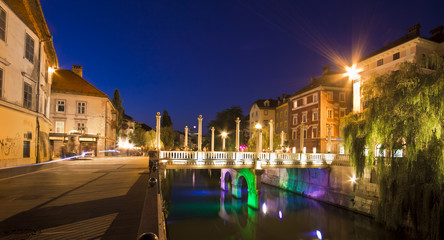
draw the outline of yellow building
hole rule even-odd
[[[23,0],[1,0],[0,5],[0,167],[9,167],[36,163],[50,160],[50,146],[48,138],[52,125],[49,119],[49,100],[51,88],[51,70],[58,66],[58,62],[50,33],[39,1]]]
[[[56,158],[72,155],[78,155],[88,151],[93,155],[97,156],[110,155],[116,148],[116,142],[117,112],[109,97],[91,84],[82,77],[83,73],[83,68],[77,65],[73,65],[73,70],[61,69],[57,69],[53,75],[53,81],[51,93],[51,105],[50,103],[51,114],[50,118],[54,125],[50,135],[51,145],[53,149],[53,153]]]
[[[353,85],[353,112],[361,112],[365,106],[361,96],[361,87],[363,83],[374,76],[396,70],[398,69],[400,63],[407,61],[413,61],[417,58],[427,54],[436,53],[441,56],[444,56],[444,37],[443,32],[444,26],[440,26],[430,31],[430,37],[427,38],[420,35],[420,25],[418,24],[408,29],[408,34],[383,47],[363,58],[358,64],[358,68],[362,69],[361,75],[361,79],[354,80]]]

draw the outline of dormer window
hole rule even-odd
[[[264,102],[264,106],[267,107],[269,107],[270,103],[268,100]]]

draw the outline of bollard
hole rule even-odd
[[[157,179],[155,178],[151,178],[150,177],[149,182],[150,187],[152,187],[156,185],[157,181]]]

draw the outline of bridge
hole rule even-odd
[[[237,152],[215,151],[211,152],[195,151],[160,151],[159,156],[159,161],[160,165],[168,169],[218,169],[233,168],[237,169],[250,168],[260,169],[275,168],[322,168],[327,167],[332,164],[340,164],[349,161],[348,155],[341,154],[319,153],[281,153],[275,152],[267,153],[263,152],[259,153],[255,152]]]

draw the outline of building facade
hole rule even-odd
[[[277,100],[269,99],[266,100],[260,99],[251,105],[249,113],[250,117],[249,124],[250,122],[250,134],[254,134],[254,128],[257,123],[259,123],[263,126],[268,126],[270,120],[274,120],[272,121],[275,122],[275,112],[277,105]]]
[[[49,106],[51,87],[51,70],[58,66],[58,62],[50,33],[39,1],[23,0],[0,0],[0,7],[0,140],[0,167],[9,167],[37,163],[50,160],[51,155],[48,137],[52,125],[49,119]]]
[[[420,35],[420,24],[408,28],[408,34],[379,49],[365,57],[358,63],[358,67],[363,71],[360,73],[361,78],[353,81],[353,112],[361,112],[365,107],[365,105],[361,95],[361,87],[367,81],[374,76],[390,72],[398,69],[400,63],[407,61],[411,62],[418,58],[428,54],[435,53],[440,56],[444,56],[444,36],[443,34],[444,26],[440,26],[430,31],[430,37],[427,38]]]
[[[279,135],[281,140],[279,144],[282,147],[287,146],[286,142],[287,142],[288,138],[289,120],[289,112],[290,114],[289,102],[290,96],[283,93],[282,98],[278,97],[276,110],[275,111],[275,129],[274,133]]]
[[[81,154],[85,152],[89,152],[96,156],[110,155],[112,151],[116,149],[116,133],[118,113],[108,96],[96,88],[82,77],[83,68],[81,66],[73,65],[73,71],[64,69],[58,69],[54,72],[51,96],[51,120],[54,126],[50,134],[51,145],[53,149],[54,157],[62,157]]]
[[[352,108],[352,87],[351,82],[340,73],[331,71],[329,66],[323,68],[323,75],[317,79],[312,76],[311,83],[294,94],[290,99],[289,105],[291,110],[290,114],[289,135],[289,146],[293,152],[322,153],[339,153],[343,152],[343,142],[340,136],[340,130],[341,118],[351,112]]]

